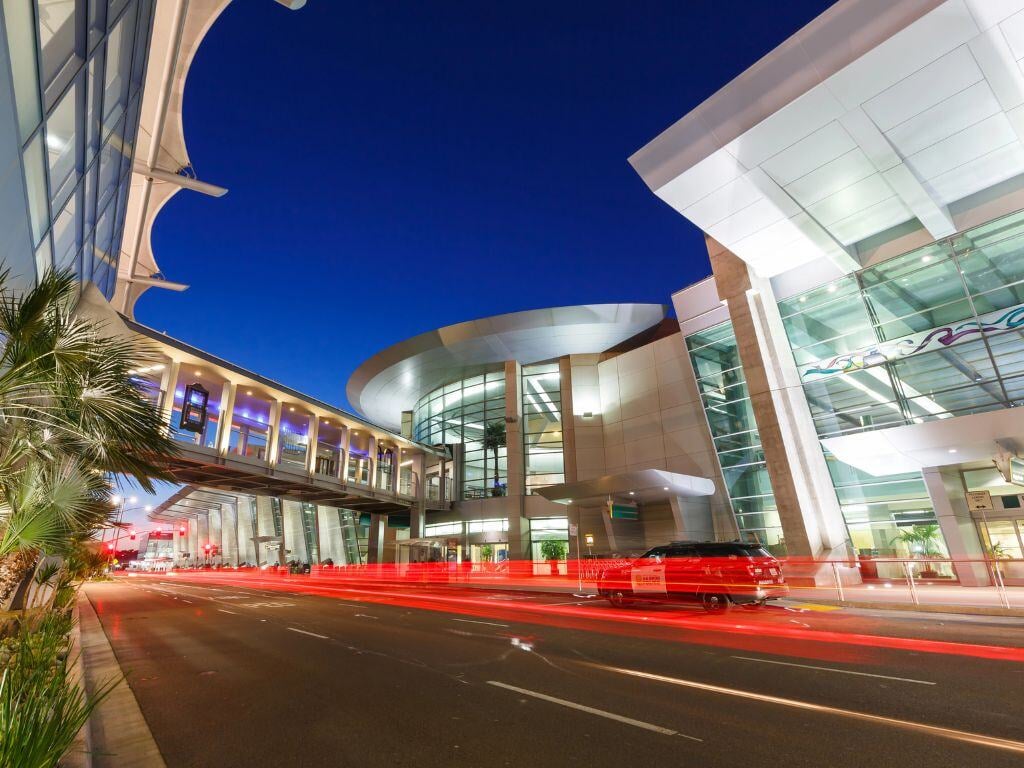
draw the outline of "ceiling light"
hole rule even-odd
[[[666,486],[662,488],[664,491],[668,491],[670,490],[668,486]]]
[[[630,491],[629,494],[630,496],[634,496],[636,494],[632,491]]]
[[[947,451],[951,454],[955,454],[957,453],[957,449],[953,448],[952,448]]]
[[[295,410],[296,409],[292,406],[289,406],[289,410],[290,412],[294,412]]]
[[[801,304],[802,303],[805,303],[807,299],[806,296],[801,296],[799,300]]]
[[[202,374],[203,373],[199,370],[196,370],[195,373],[196,376],[201,376]]]
[[[921,257],[921,261],[922,263],[926,263],[930,262],[932,257],[929,255],[925,255]]]
[[[250,390],[247,390],[246,393],[247,396],[252,396],[253,394],[254,393]]]
[[[836,285],[832,284],[833,285],[829,285],[827,289],[828,293],[834,293],[837,289]]]

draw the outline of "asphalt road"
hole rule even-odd
[[[806,611],[779,607],[714,616],[687,607],[614,610],[599,601],[564,595],[519,594],[439,587],[329,586],[306,580],[247,580],[199,575],[123,577],[86,588],[168,766],[589,766],[899,766],[1024,766],[1024,622],[1018,619],[962,618],[848,611]]]

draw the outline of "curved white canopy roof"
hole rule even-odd
[[[659,323],[665,316],[666,307],[659,304],[599,304],[524,311],[464,322],[422,334],[387,348],[360,365],[348,380],[347,393],[350,404],[373,422],[398,427],[402,411],[410,409],[421,396],[446,383],[478,372],[510,359],[529,364],[566,355],[602,352]]]
[[[632,156],[629,160],[653,192],[766,278],[823,258],[845,273],[861,267],[860,243],[869,249],[876,235],[896,227],[915,227],[925,242],[944,237],[979,222],[969,212],[1005,201],[1000,211],[989,210],[984,219],[1019,209],[1024,175],[1024,0],[841,0]]]

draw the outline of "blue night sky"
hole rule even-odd
[[[376,351],[410,336],[456,322],[504,312],[570,304],[627,301],[668,303],[670,293],[709,274],[699,231],[652,195],[627,163],[627,157],[827,7],[821,0],[609,3],[351,3],[311,0],[303,10],[291,13],[270,0],[241,0],[231,4],[202,44],[191,70],[185,98],[185,135],[198,177],[231,189],[221,200],[182,192],[166,206],[155,224],[154,251],[167,278],[192,284],[183,295],[151,289],[136,307],[138,320],[307,393],[347,408],[343,388],[353,368]]]

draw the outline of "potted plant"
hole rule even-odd
[[[567,553],[567,545],[564,541],[550,540],[546,540],[541,543],[541,556],[549,563],[551,575],[558,575],[559,562],[565,558]]]
[[[993,560],[992,567],[998,574],[1001,579],[1005,579],[1005,575],[1003,571],[1003,566],[999,561],[1005,559],[1010,559],[1011,555],[1004,547],[1001,543],[991,543],[985,547],[987,554]]]
[[[485,452],[489,451],[493,452],[494,464],[493,485],[491,489],[491,496],[496,497],[504,495],[504,489],[499,482],[499,450],[506,445],[507,435],[505,421],[494,421],[486,424],[482,441]]]
[[[942,556],[938,546],[939,538],[939,526],[935,524],[926,524],[922,525],[914,525],[908,530],[902,530],[889,544],[899,541],[906,545],[912,556],[916,554],[924,558]],[[940,578],[941,574],[930,564],[925,564],[919,572],[919,577],[929,579]]]

